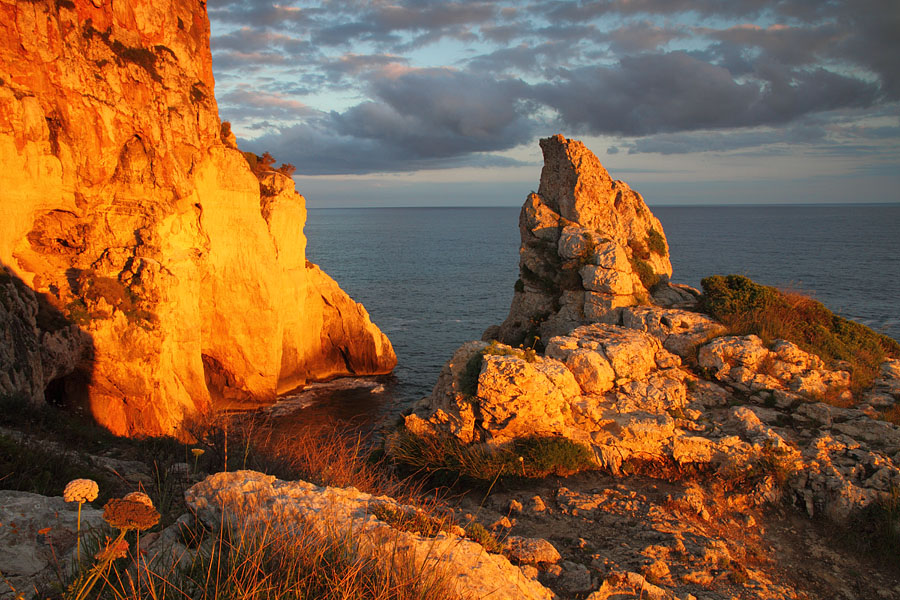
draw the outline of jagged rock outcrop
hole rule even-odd
[[[685,289],[662,285],[666,291],[654,289],[661,283],[666,284],[672,271],[662,226],[649,210],[640,195],[622,181],[613,180],[593,153],[580,142],[557,135],[540,141],[545,161],[538,192],[528,196],[520,214],[520,274],[509,315],[499,329],[489,329],[484,335],[515,346],[535,336],[545,339],[567,332],[578,325],[592,322],[617,320],[619,307],[649,302],[652,291],[674,303],[689,303],[694,297]]]
[[[744,336],[722,336],[703,346],[698,355],[699,366],[708,370],[715,378],[744,393],[766,391],[773,394],[779,392],[775,402],[789,404],[804,397],[826,399],[835,402],[852,403],[852,394],[850,390],[850,372],[841,370],[827,369],[822,358],[802,351],[796,344],[778,339],[768,349],[757,335]]]
[[[886,497],[900,485],[900,428],[858,409],[839,408],[820,402],[822,393],[840,395],[846,391],[846,372],[824,369],[818,358],[782,341],[771,351],[757,347],[755,338],[719,337],[699,347],[699,356],[721,357],[725,363],[743,356],[741,365],[715,371],[729,374],[740,368],[741,378],[722,377],[727,388],[699,377],[663,346],[668,337],[662,329],[648,332],[623,326],[598,323],[580,327],[548,341],[545,357],[496,343],[470,342],[462,346],[444,368],[431,396],[422,400],[405,419],[405,429],[419,436],[453,436],[462,442],[498,445],[523,437],[561,436],[593,449],[598,467],[613,473],[647,464],[689,466],[712,470],[725,479],[762,471],[754,497],[758,503],[777,497],[776,480],[781,478],[785,494],[811,514],[822,513],[843,522],[854,512]],[[882,365],[881,389],[898,390],[893,360]],[[642,313],[659,311],[654,320],[660,320],[668,310],[641,308]],[[840,382],[845,387],[821,388],[820,382]],[[764,389],[743,382],[764,382],[772,386]],[[767,371],[751,370],[749,364]]]
[[[65,340],[75,371],[30,367],[31,376],[1,382],[3,393],[20,392],[37,401],[49,385],[69,389],[69,398],[79,394],[100,423],[116,433],[134,435],[172,433],[186,417],[223,403],[272,401],[277,392],[319,377],[390,372],[396,361],[389,341],[370,321],[364,309],[348,298],[330,278],[305,259],[305,202],[288,178],[274,172],[255,177],[230,136],[223,139],[215,100],[205,3],[168,1],[109,4],[85,0],[20,2],[0,0],[0,181],[0,262],[90,339],[87,345]],[[29,344],[45,347],[48,334],[82,340],[66,328],[51,329],[30,323]],[[38,304],[30,300],[25,312],[37,314]]]
[[[433,391],[405,416],[405,429],[417,436],[452,437],[463,443],[498,446],[529,437],[562,437],[592,449],[598,467],[617,475],[628,469],[686,467],[716,474],[721,480],[748,478],[756,483],[748,502],[765,502],[782,492],[811,514],[822,513],[843,522],[854,512],[886,498],[900,483],[900,428],[882,419],[880,411],[891,409],[900,398],[900,361],[885,361],[875,386],[863,394],[859,409],[837,408],[852,403],[849,373],[782,339],[765,346],[757,336],[728,336],[725,327],[705,314],[672,307],[691,303],[697,296],[689,288],[668,285],[647,286],[636,273],[641,260],[665,279],[671,272],[662,228],[637,195],[620,182],[613,182],[594,156],[580,143],[557,136],[540,141],[546,158],[539,193],[528,197],[520,217],[522,282],[505,323],[485,335],[509,342],[468,342],[459,349],[443,369]]]

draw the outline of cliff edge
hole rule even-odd
[[[103,426],[120,435],[172,434],[185,418],[217,406],[272,401],[278,392],[312,380],[347,374],[389,373],[397,361],[390,343],[356,302],[305,257],[305,201],[288,177],[272,172],[256,178],[231,139],[223,138],[215,99],[206,5],[203,1],[107,3],[97,0],[0,2],[0,237],[5,335],[0,341],[0,394],[22,394],[39,403],[49,395],[84,403]]]

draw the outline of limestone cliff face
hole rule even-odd
[[[305,201],[287,177],[271,172],[258,180],[230,139],[223,141],[215,99],[205,2],[165,0],[159,2],[27,1],[0,0],[0,225],[0,261],[36,295],[26,312],[38,313],[38,299],[64,318],[81,332],[70,334],[78,363],[73,376],[57,372],[34,380],[27,396],[40,401],[40,390],[62,377],[72,396],[78,386],[96,418],[114,432],[131,435],[170,433],[188,416],[218,403],[271,401],[279,390],[333,375],[390,372],[396,361],[389,341],[370,321],[366,312],[305,258]],[[27,326],[29,339],[38,345],[47,330],[36,324]],[[25,391],[10,379],[0,393]]]
[[[580,142],[557,135],[540,141],[545,161],[538,191],[527,198],[520,214],[520,275],[509,316],[499,329],[490,329],[484,336],[515,345],[523,343],[530,345],[535,335],[544,339],[567,332],[579,324],[617,319],[619,307],[649,302],[651,293],[666,284],[672,271],[666,239],[660,222],[653,216],[640,195],[623,182],[613,180],[594,154]]]

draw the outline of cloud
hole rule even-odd
[[[598,0],[590,2],[563,0],[551,0],[536,3],[536,9],[550,19],[559,22],[580,22],[610,15],[676,15],[684,13],[692,13],[701,17],[750,17],[758,15],[764,10],[772,6],[772,2],[765,0]]]
[[[488,152],[470,151],[449,156],[440,152],[428,154],[419,153],[413,147],[378,138],[368,138],[342,134],[336,127],[333,115],[325,115],[316,119],[310,119],[301,124],[283,128],[275,134],[268,134],[252,139],[239,139],[241,147],[259,153],[269,151],[280,161],[295,164],[298,175],[326,175],[363,174],[383,172],[400,172],[468,166],[483,167],[508,167],[523,164],[517,160]]]
[[[271,151],[282,160],[293,162],[301,174],[328,173],[367,173],[377,171],[404,171],[452,165],[516,165],[517,161],[491,154],[513,148],[534,138],[537,124],[529,115],[530,108],[521,100],[523,83],[512,79],[493,81],[453,69],[418,69],[392,65],[369,75],[369,91],[374,100],[359,103],[342,112],[321,112],[298,124],[249,142],[250,147]]]
[[[313,43],[333,46],[348,45],[361,41],[377,43],[383,47],[414,47],[446,37],[465,39],[471,36],[466,25],[480,25],[494,18],[497,12],[495,4],[491,2],[412,2],[396,4],[377,4],[352,14],[348,20],[337,19],[313,31],[312,38]],[[410,43],[405,43],[401,34],[410,32],[420,34]]]
[[[310,13],[305,10],[285,4],[280,4],[265,0],[208,0],[208,13],[211,20],[226,23],[234,23],[242,26],[267,28],[272,27],[294,27],[311,25],[312,21]]]
[[[288,153],[301,172],[362,173],[509,161],[498,154],[557,131],[619,137],[609,147],[630,153],[734,152],[738,150],[800,148],[845,143],[843,152],[879,152],[873,133],[877,128],[885,140],[897,140],[893,124],[861,125],[874,114],[897,116],[900,91],[900,13],[895,0],[595,0],[534,0],[526,4],[509,0],[281,0],[209,0],[214,61],[223,118],[232,120],[255,148]],[[851,143],[851,125],[863,132],[864,140]]]
[[[671,41],[690,37],[691,33],[685,27],[661,27],[645,20],[625,25],[599,36],[599,39],[609,41],[612,52],[618,55],[639,53],[656,50]]]
[[[218,101],[221,106],[228,106],[237,107],[236,113],[240,118],[255,117],[264,117],[276,119],[294,120],[300,118],[317,114],[315,110],[303,103],[278,94],[255,90],[245,86],[230,91],[219,96]]]
[[[614,66],[587,67],[571,70],[561,70],[554,82],[535,86],[533,91],[536,99],[558,111],[564,124],[595,134],[613,134],[635,136],[664,132],[780,124],[812,112],[870,105],[876,101],[877,87],[869,83],[821,69],[788,70],[775,65],[760,69],[755,80],[740,81],[726,68],[702,61],[684,52],[625,56]]]

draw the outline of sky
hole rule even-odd
[[[242,149],[271,155],[298,168],[294,177],[309,206],[517,206],[538,186],[542,161],[538,139],[559,133],[584,142],[612,174],[642,194],[649,205],[695,204],[900,202],[900,0],[462,0],[324,1],[208,0],[214,73],[221,119],[230,121]]]

